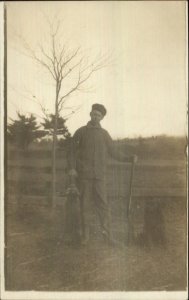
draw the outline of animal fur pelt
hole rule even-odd
[[[73,244],[77,244],[80,243],[81,237],[81,226],[80,209],[79,192],[75,184],[71,183],[68,188],[66,192],[67,198],[65,207],[66,211],[66,215],[65,226],[66,235],[68,238],[69,243]]]

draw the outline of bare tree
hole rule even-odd
[[[110,60],[107,55],[98,55],[95,59],[91,60],[85,55],[82,52],[80,47],[72,49],[69,48],[68,44],[59,42],[58,35],[60,27],[60,23],[58,20],[55,25],[48,20],[48,24],[50,29],[49,36],[50,34],[50,44],[46,47],[41,43],[36,50],[32,49],[23,37],[17,35],[22,42],[28,56],[34,60],[48,72],[55,86],[55,92],[53,101],[55,118],[54,121],[53,140],[52,151],[52,206],[56,207],[56,159],[57,137],[57,121],[61,112],[67,109],[71,109],[71,113],[68,114],[68,116],[78,109],[78,107],[69,107],[65,106],[70,96],[77,91],[83,91],[84,85],[91,77],[95,73],[110,63]],[[43,113],[47,116],[45,108],[41,103],[39,103]]]

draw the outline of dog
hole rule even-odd
[[[138,236],[137,241],[138,244],[144,246],[148,248],[150,248],[154,246],[161,247],[165,247],[166,243],[165,230],[165,224],[163,214],[163,212],[160,201],[158,199],[154,199],[152,200],[148,200],[146,203],[144,213],[144,223],[143,232]]]

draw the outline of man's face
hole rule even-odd
[[[91,118],[91,122],[94,124],[99,124],[100,122],[103,118],[103,116],[101,112],[96,110],[92,110],[90,114]]]

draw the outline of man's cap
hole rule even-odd
[[[107,112],[106,108],[102,105],[100,104],[96,104],[98,103],[92,105],[92,110],[96,110],[102,113],[103,116],[105,116]]]

